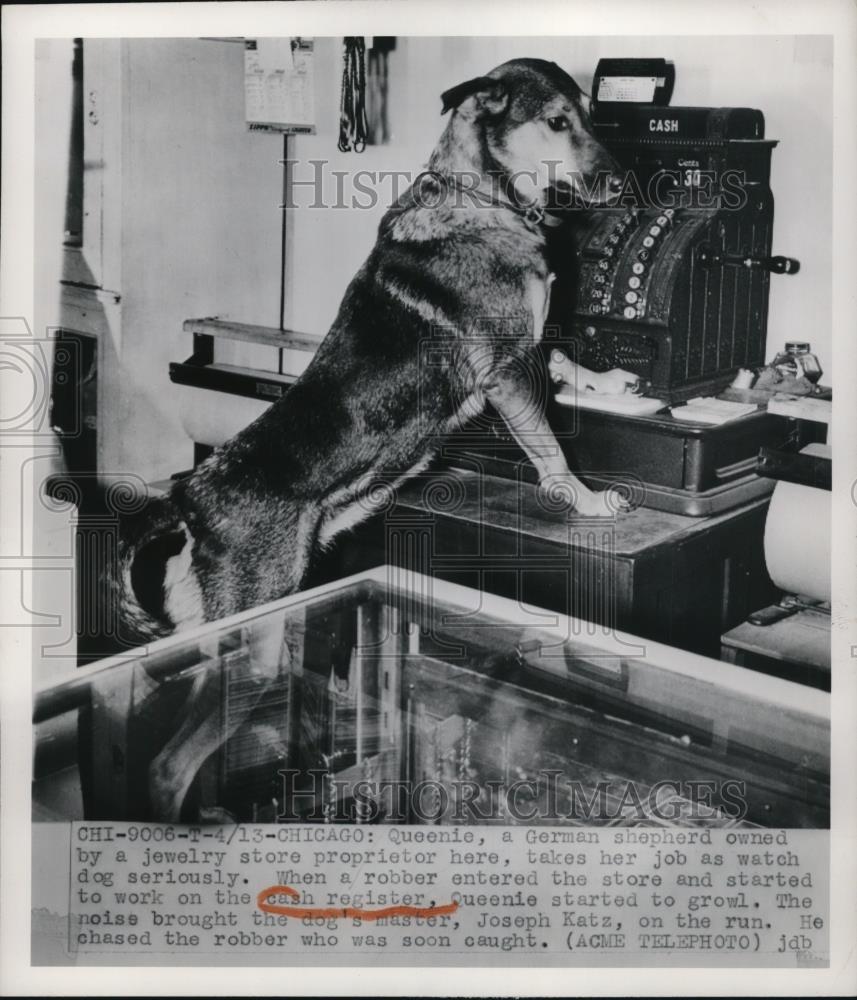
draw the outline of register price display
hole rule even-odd
[[[242,952],[275,952],[287,965],[291,956],[345,956],[349,962],[384,959],[402,964],[430,955],[453,964],[482,961],[489,955],[513,965],[535,955],[554,964],[660,964],[669,953],[672,961],[692,965],[826,966],[828,959],[828,832],[819,830],[469,827],[351,827],[280,825],[201,827],[72,823],[69,946],[83,962],[88,954],[152,952],[227,956]]]

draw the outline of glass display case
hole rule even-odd
[[[178,822],[521,823],[525,824],[826,827],[829,823],[829,694],[795,684],[458,586],[390,567],[382,567],[79,669],[71,679],[38,692],[35,698],[34,818]]]

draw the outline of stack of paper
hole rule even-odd
[[[665,404],[662,400],[638,395],[630,392],[619,394],[601,394],[590,391],[577,392],[569,387],[565,387],[554,396],[557,402],[564,405],[634,416],[651,415],[664,408]]]
[[[801,397],[785,394],[776,394],[768,405],[768,412],[786,416],[829,424],[831,420],[832,406],[831,401],[810,397]]]
[[[742,403],[725,400],[714,397],[696,397],[688,401],[686,405],[673,407],[671,411],[673,417],[679,420],[712,424],[719,424],[758,411],[758,406],[753,403]]]

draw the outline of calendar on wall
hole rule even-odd
[[[248,128],[254,131],[266,131],[290,134],[315,134],[314,79],[314,44],[312,39],[293,37],[289,38],[262,38],[245,40],[245,112]]]

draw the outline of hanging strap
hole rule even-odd
[[[343,152],[353,151],[359,153],[364,151],[367,139],[368,127],[366,108],[365,46],[363,36],[350,36],[344,38],[344,56],[340,112],[340,127],[338,149]]]

